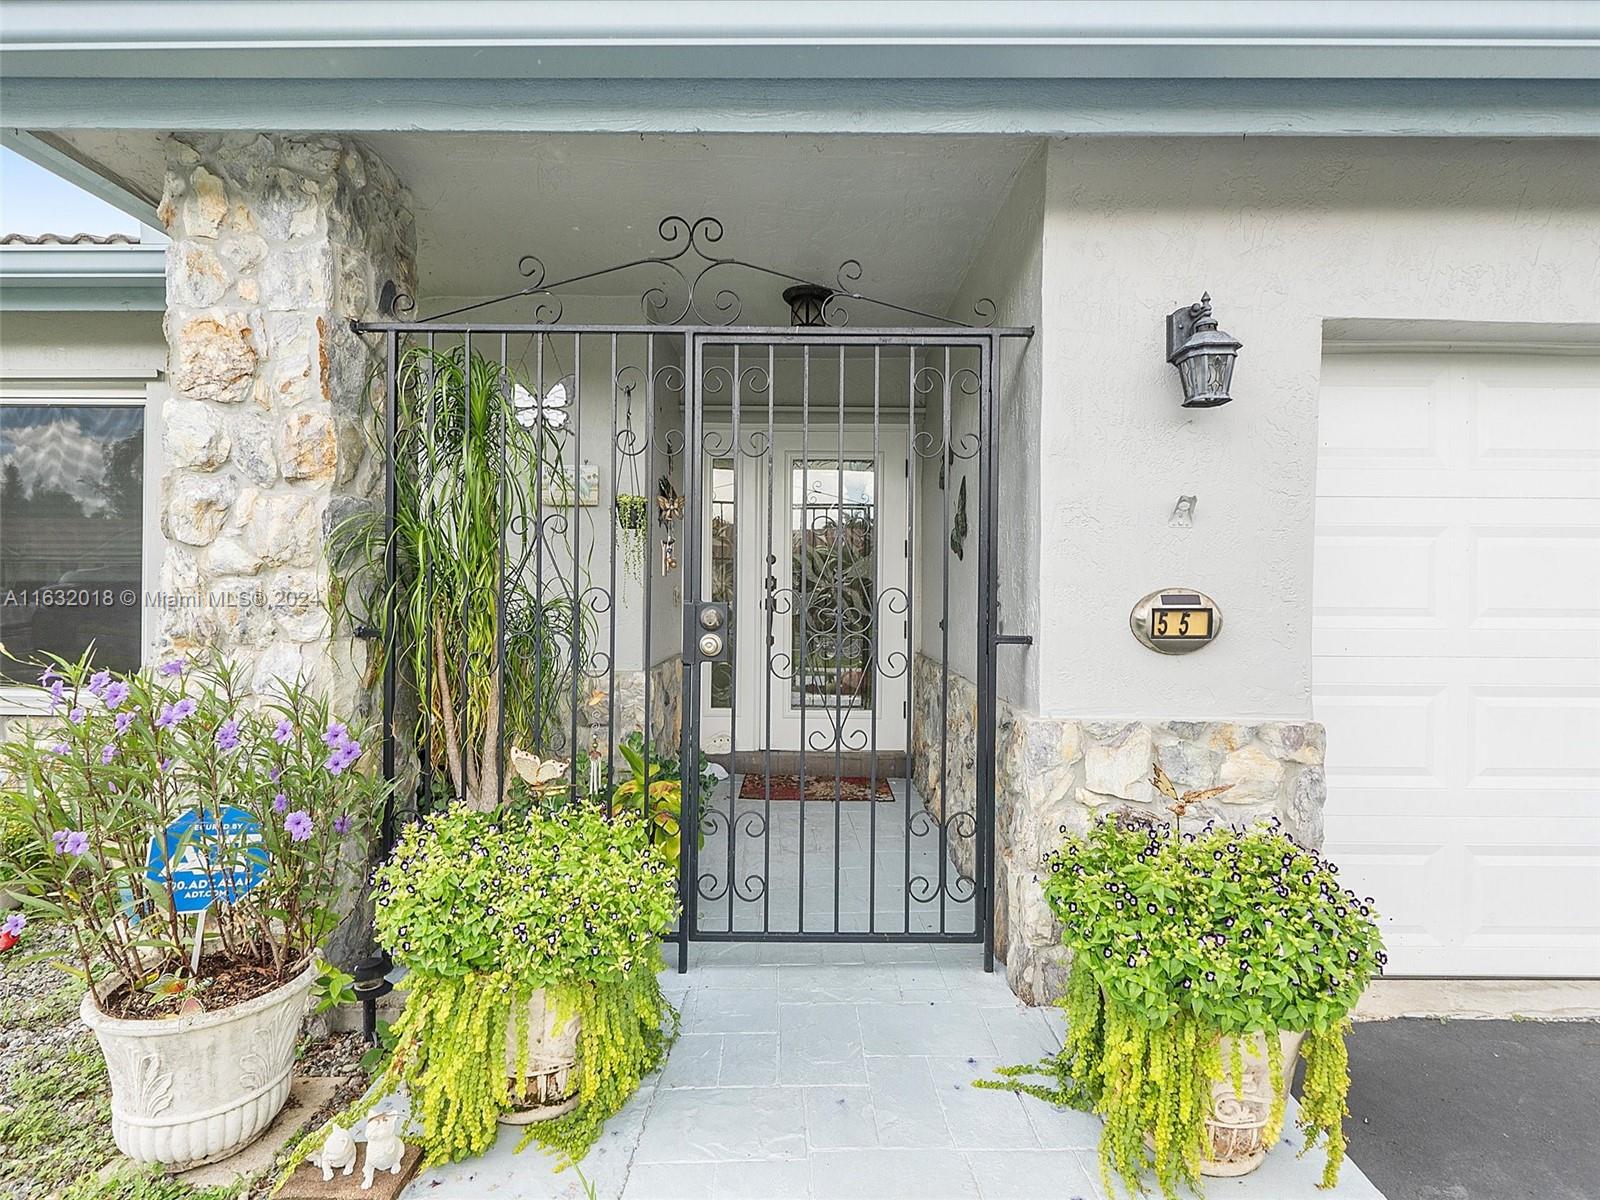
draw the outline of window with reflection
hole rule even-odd
[[[141,596],[143,585],[145,408],[139,404],[40,404],[0,402],[0,645],[0,682],[34,682],[42,655],[52,654],[75,660],[92,645],[96,664],[120,671],[137,667],[141,656]]]
[[[711,571],[710,600],[732,604],[735,598],[736,546],[736,526],[734,496],[734,461],[730,459],[715,459],[712,465],[711,488],[710,567]],[[730,709],[733,703],[734,679],[732,661],[715,663],[711,667],[711,708],[716,709]]]
[[[874,675],[872,660],[876,583],[876,478],[871,460],[811,459],[791,464],[791,584],[796,598],[791,661],[802,665],[793,675],[791,704],[870,709],[873,703]]]

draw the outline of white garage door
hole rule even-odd
[[[1327,848],[1360,893],[1373,895],[1384,914],[1393,974],[1600,976],[1600,358],[1557,354],[1348,354],[1325,358],[1320,403],[1314,611],[1314,705],[1328,738]]]

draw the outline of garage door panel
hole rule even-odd
[[[1538,938],[1545,946],[1587,938],[1600,945],[1600,837],[1592,830],[1571,829],[1572,845],[1512,847],[1496,842],[1468,846],[1469,910],[1468,941],[1504,944],[1510,939]]]
[[[1527,628],[1600,629],[1600,607],[1595,606],[1600,590],[1600,527],[1574,528],[1548,525],[1475,528],[1468,533],[1468,576],[1471,586],[1469,610],[1470,628]]]
[[[1494,688],[1474,690],[1471,741],[1474,754],[1472,783],[1518,784],[1530,788],[1549,786],[1595,788],[1595,808],[1600,814],[1600,690],[1556,691],[1529,686],[1521,689]]]
[[[1325,359],[1313,615],[1313,705],[1328,731],[1326,845],[1352,885],[1377,897],[1396,974],[1600,975],[1600,361],[1532,356],[1375,355]],[[1385,427],[1384,406],[1392,408],[1398,424]]]
[[[1586,499],[1594,495],[1593,469],[1573,470],[1549,470],[1534,468],[1508,468],[1501,470],[1466,467],[1411,471],[1401,469],[1353,468],[1321,460],[1318,469],[1318,495],[1338,499],[1359,499],[1385,495],[1392,490],[1403,496],[1430,498],[1521,501],[1529,498]]]
[[[1387,378],[1360,381],[1351,385],[1325,384],[1323,410],[1319,420],[1319,458],[1346,468],[1375,467],[1386,470],[1399,463],[1413,468],[1446,466],[1451,458],[1449,448],[1440,445],[1440,427],[1437,419],[1439,383],[1434,377],[1404,370]]]
[[[1313,603],[1315,612],[1330,624],[1371,625],[1374,621],[1403,622],[1409,627],[1444,627],[1446,615],[1439,611],[1441,555],[1439,543],[1446,531],[1439,527],[1387,528],[1346,524],[1317,531],[1316,546],[1318,570],[1314,578]]]
[[[1374,685],[1318,691],[1315,702],[1318,719],[1324,724],[1330,749],[1327,761],[1328,777],[1354,780],[1377,779],[1393,785],[1444,785],[1438,753],[1439,735],[1446,719],[1443,710],[1445,690],[1437,687],[1388,687]],[[1331,750],[1340,747],[1336,756]]]
[[[1471,386],[1471,465],[1494,468],[1579,471],[1600,469],[1600,383],[1573,378],[1564,383],[1553,380],[1540,384],[1504,379],[1478,379]]]

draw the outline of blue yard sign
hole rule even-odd
[[[147,863],[147,879],[161,887],[168,887],[169,867],[173,902],[177,912],[201,912],[217,901],[233,904],[245,896],[265,879],[269,857],[262,844],[259,820],[244,810],[230,805],[220,810],[190,810],[172,822],[161,835],[152,838]],[[225,855],[224,861],[210,861],[210,856],[220,851]]]

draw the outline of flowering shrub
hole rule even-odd
[[[1307,1066],[1300,1117],[1310,1145],[1325,1138],[1329,1155],[1323,1183],[1334,1183],[1345,1147],[1341,1124],[1348,1081],[1343,1036],[1349,1012],[1385,960],[1372,901],[1340,886],[1336,866],[1272,828],[1217,828],[1180,836],[1171,828],[1109,817],[1047,857],[1044,892],[1074,956],[1067,992],[1068,1031],[1063,1051],[1038,1069],[1057,1080],[1050,1088],[1014,1083],[1027,1069],[1005,1071],[1016,1089],[1098,1111],[1107,1119],[1101,1146],[1102,1169],[1135,1189],[1142,1170],[1153,1164],[1164,1194],[1172,1195],[1179,1180],[1196,1186],[1213,1081],[1230,1076],[1242,1091],[1240,1054],[1222,1063],[1217,1037],[1265,1032],[1275,1105],[1266,1140],[1276,1141],[1283,1115],[1281,1054],[1277,1031],[1304,1031]],[[1154,1143],[1153,1162],[1145,1150],[1147,1133]]]
[[[31,908],[71,920],[85,977],[106,966],[135,982],[160,972],[187,973],[195,919],[181,911],[175,874],[191,868],[203,872],[211,891],[233,902],[212,904],[207,913],[207,941],[230,962],[266,967],[278,983],[295,975],[340,918],[333,904],[365,855],[363,838],[388,786],[372,772],[355,769],[363,753],[360,737],[329,717],[327,705],[295,684],[258,707],[246,708],[238,678],[227,664],[191,665],[177,659],[125,676],[62,662],[45,671],[40,684],[48,694],[50,719],[32,740],[0,743],[0,806],[26,830],[19,852],[0,863],[0,876],[22,880]],[[193,816],[169,853],[160,839],[185,813]]]
[[[607,815],[581,801],[551,811],[535,806],[522,813],[478,812],[460,803],[407,829],[375,877],[377,938],[409,972],[407,1007],[395,1027],[397,1042],[385,1086],[370,1090],[373,1097],[404,1080],[422,1124],[429,1163],[483,1152],[494,1140],[497,1117],[514,1103],[504,1066],[507,1032],[514,1033],[519,1063],[527,1062],[526,1005],[535,988],[549,988],[561,1009],[580,1016],[577,1108],[563,1116],[529,1126],[529,1137],[573,1160],[582,1157],[603,1126],[665,1054],[676,1015],[658,992],[659,939],[677,912],[675,864],[649,842],[647,826],[637,814]]]

